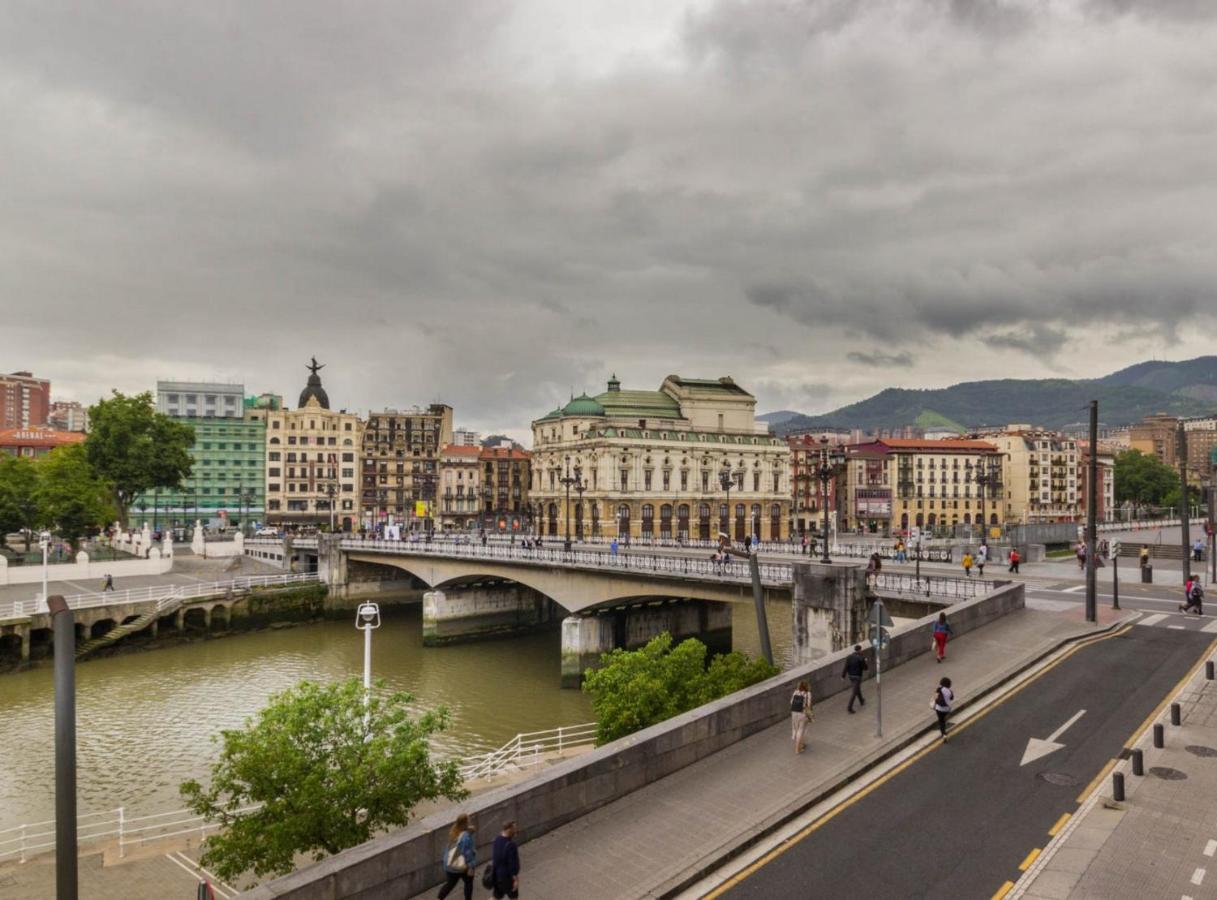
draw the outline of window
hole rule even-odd
[[[688,490],[688,474],[687,470],[682,470],[680,474],[680,488],[683,492]]]
[[[268,475],[271,477],[280,477],[281,472],[279,467],[273,467],[268,469]]]
[[[277,511],[280,510],[280,501],[277,499],[273,499],[269,501],[268,508],[273,511]]]
[[[629,469],[622,468],[619,473],[620,475],[620,491],[628,491],[628,479]]]

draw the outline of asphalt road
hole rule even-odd
[[[1008,881],[1018,880],[1020,864],[1030,852],[1047,844],[1048,832],[1064,813],[1076,812],[1080,793],[1124,747],[1147,718],[1200,657],[1215,636],[1198,631],[1133,626],[1124,634],[1083,647],[969,724],[869,793],[861,796],[781,852],[767,857],[722,896],[732,898],[866,897],[871,898],[989,898]],[[1046,739],[1085,709],[1056,740],[1065,746],[1020,766],[1030,738]]]

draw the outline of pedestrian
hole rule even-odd
[[[746,535],[744,539],[744,543],[745,555],[749,555],[751,551],[751,536]]]
[[[801,539],[801,550],[804,555],[807,555],[808,551],[809,544],[807,535],[804,533]]]
[[[458,882],[463,882],[464,900],[472,900],[474,881],[473,873],[476,865],[476,849],[472,834],[475,829],[466,813],[460,813],[450,828],[443,863],[446,880],[438,895],[441,900],[449,894]]]
[[[848,678],[851,684],[851,694],[847,706],[847,710],[851,715],[855,712],[853,705],[855,698],[860,705],[864,706],[866,701],[862,695],[861,686],[863,678],[869,667],[866,659],[862,652],[861,644],[856,644],[850,656],[846,658],[842,675],[843,679]]]
[[[1085,570],[1087,549],[1085,543],[1079,540],[1076,550],[1076,555],[1080,570]]]
[[[491,879],[494,900],[501,900],[506,897],[515,900],[519,895],[519,878],[520,866],[518,848],[514,840],[517,824],[513,821],[509,821],[504,824],[500,833],[495,839],[492,850]]]
[[[1148,545],[1144,544],[1140,547],[1139,556],[1139,566],[1143,569],[1149,566],[1150,556],[1150,551]]]
[[[1019,573],[1020,554],[1017,548],[1012,548],[1009,554],[1009,566],[1008,571],[1017,574]]]
[[[952,708],[954,696],[951,686],[951,678],[943,677],[934,693],[931,705],[936,714],[938,725],[943,743],[948,742],[947,733],[948,727],[947,720]]]
[[[813,719],[812,708],[812,697],[807,681],[803,680],[799,682],[796,690],[792,696],[790,705],[791,713],[792,739],[796,753],[801,753],[805,750],[804,735],[807,724]]]
[[[987,561],[989,549],[987,544],[982,543],[978,549],[975,561],[979,576],[983,579],[984,573],[984,567]]]
[[[878,553],[872,553],[868,561],[867,570],[868,575],[872,574],[876,574],[879,572],[881,565]]]
[[[618,541],[615,536],[610,543],[610,553],[611,557],[615,560],[618,554],[619,546]]]
[[[962,558],[962,564],[966,577],[970,577],[971,571],[973,564],[973,556],[969,550],[966,550]]]
[[[104,574],[103,587],[103,592],[108,591],[115,591],[112,574]]]
[[[1189,575],[1185,585],[1185,605],[1182,605],[1178,608],[1183,612],[1188,612],[1194,609],[1198,615],[1203,615],[1202,609],[1203,591],[1198,577],[1194,575]]]
[[[903,541],[898,539],[895,545],[895,558],[898,563],[905,563],[907,560],[905,549],[905,545]]]
[[[1202,557],[1204,548],[1204,543],[1201,538],[1197,538],[1193,546],[1193,561],[1199,562],[1202,561]]]
[[[937,622],[933,625],[933,645],[937,660],[940,664],[944,660],[945,656],[945,650],[948,639],[953,635],[953,630],[947,619],[945,612],[940,612]]]

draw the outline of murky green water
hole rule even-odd
[[[237,636],[82,663],[77,669],[78,803],[81,813],[126,807],[130,816],[182,808],[176,787],[183,779],[205,776],[217,749],[209,738],[223,728],[236,727],[263,706],[268,695],[308,678],[326,681],[363,673],[363,636],[354,629],[352,619]],[[454,724],[437,742],[442,752],[465,756],[499,746],[518,733],[592,721],[590,702],[580,691],[560,690],[560,636],[557,629],[525,637],[427,649],[421,644],[421,606],[385,610],[384,622],[373,638],[373,673],[391,688],[412,692],[420,706],[447,705]],[[53,716],[51,667],[0,677],[0,828],[53,818]]]

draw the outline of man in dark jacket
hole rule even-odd
[[[861,692],[861,684],[864,676],[869,667],[866,659],[862,652],[861,645],[855,645],[854,652],[846,659],[841,678],[847,678],[851,681],[852,691],[846,710],[851,714],[855,712],[853,705],[855,699],[862,705],[866,704]]]
[[[520,867],[517,844],[513,841],[516,828],[514,820],[504,823],[501,833],[495,838],[492,850],[492,863],[493,895],[497,900],[504,898],[517,898],[519,894],[519,875]]]

